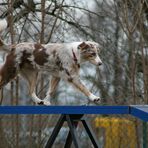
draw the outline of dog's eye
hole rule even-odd
[[[101,48],[97,48],[97,53],[99,54],[101,50],[99,49]]]

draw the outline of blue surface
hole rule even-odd
[[[146,106],[0,106],[0,114],[130,114],[141,119],[141,120],[148,121],[148,105],[144,105]]]
[[[0,106],[0,114],[128,114],[129,108],[128,106]]]
[[[147,122],[148,120],[148,105],[143,105],[135,106],[137,105],[133,106],[130,106],[130,114],[141,119],[142,119],[142,120]]]

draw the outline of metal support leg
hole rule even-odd
[[[60,130],[65,120],[65,116],[63,115],[62,114],[58,121],[52,133],[52,134],[49,139],[45,147],[46,148],[51,148]]]
[[[75,148],[80,148],[80,143],[78,139],[78,136],[76,132],[76,128],[74,124],[73,119],[70,118],[70,115],[66,115],[66,119],[69,127],[70,128],[70,132],[75,146]]]
[[[72,143],[72,139],[71,132],[69,131],[66,141],[64,148],[70,148]],[[76,129],[78,125],[78,121],[74,121],[74,125]]]
[[[81,120],[86,131],[91,141],[94,146],[94,148],[98,148],[99,146],[98,141],[97,143],[97,139],[92,130],[92,129],[85,118]]]
[[[91,141],[94,146],[94,148],[98,148],[99,147],[98,144],[97,140],[91,128],[85,118],[83,118],[83,115],[61,115],[61,116],[58,121],[48,141],[45,147],[46,148],[51,148],[60,130],[61,129],[64,122],[65,121],[67,121],[69,128],[70,129],[67,138],[64,148],[70,148],[72,143],[72,139],[75,147],[76,148],[80,148],[80,145],[78,137],[76,130],[77,126],[78,126],[78,122],[80,121],[82,122],[85,129],[88,134],[89,138],[90,136]]]

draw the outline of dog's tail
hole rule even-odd
[[[5,42],[4,44],[4,42],[1,37],[1,35],[0,37],[0,51],[7,52],[11,51],[10,50],[9,44],[8,46]],[[0,22],[0,35],[3,30],[4,31],[7,27],[7,23],[6,19],[1,19]]]

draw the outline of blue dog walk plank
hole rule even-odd
[[[129,112],[129,106],[0,106],[0,114],[128,114]]]
[[[148,105],[133,105],[132,107],[131,105],[130,114],[141,119],[142,120],[147,122],[148,120]]]
[[[145,121],[148,121],[148,105],[138,106],[134,106],[135,105],[131,106],[0,106],[0,114],[130,114],[141,119]]]

